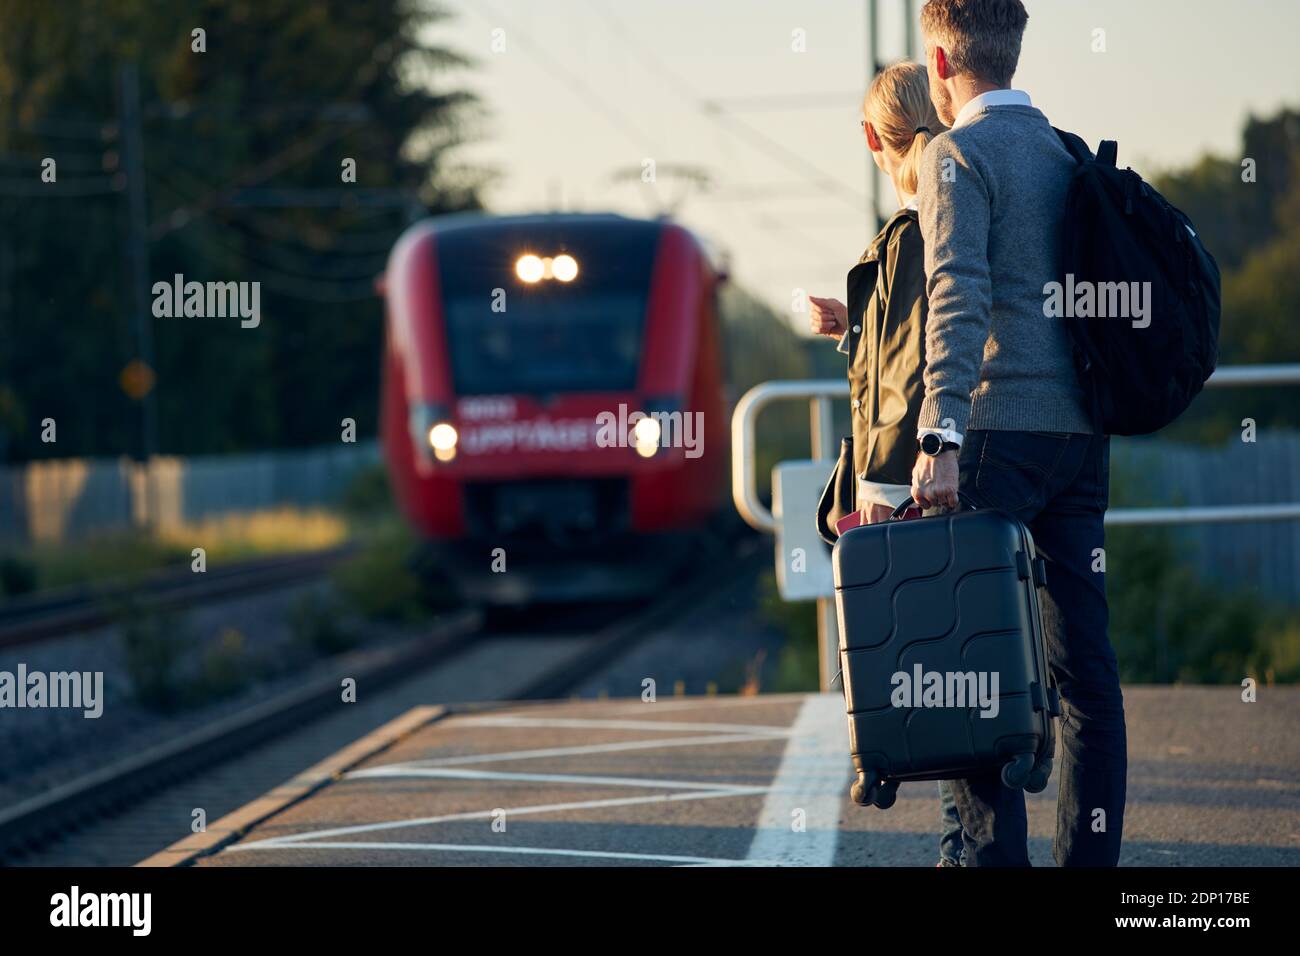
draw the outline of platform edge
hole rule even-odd
[[[249,830],[312,795],[370,757],[387,749],[405,737],[452,714],[452,708],[440,705],[421,705],[408,710],[265,794],[226,815],[199,833],[195,833],[136,863],[135,867],[180,867],[192,865],[198,859],[215,853],[244,836]]]

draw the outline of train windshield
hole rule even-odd
[[[572,391],[622,391],[635,389],[645,305],[644,296],[634,293],[575,294],[577,290],[507,291],[505,312],[493,312],[487,296],[461,297],[445,302],[453,378],[458,394],[545,393]]]
[[[457,394],[550,394],[567,392],[632,391],[636,386],[656,235],[653,225],[636,223],[636,228],[568,224],[564,231],[530,229],[527,233],[501,228],[474,230],[481,234],[439,244],[438,252],[453,380]],[[548,265],[546,276],[530,282],[522,280],[516,266],[522,253],[534,251],[547,257],[570,256],[577,265],[577,274],[564,282],[553,276]]]

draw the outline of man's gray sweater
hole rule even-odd
[[[1069,336],[1062,319],[1044,316],[1045,284],[1060,280],[1061,232],[1067,190],[1074,163],[1043,114],[1031,106],[1005,105],[984,108],[965,124],[936,137],[924,151],[918,193],[919,221],[924,239],[929,313],[926,338],[925,396],[919,418],[919,428],[972,429],[1092,433],[1071,355]]]

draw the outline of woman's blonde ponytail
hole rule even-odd
[[[902,158],[898,173],[899,182],[905,191],[912,194],[917,192],[922,155],[926,146],[933,137],[929,131],[923,130],[914,133],[911,144]]]
[[[887,67],[874,78],[866,95],[863,112],[886,148],[899,163],[897,178],[902,189],[913,194],[917,191],[921,159],[926,145],[946,128],[939,119],[929,95],[929,83],[925,67],[914,62],[902,62]]]

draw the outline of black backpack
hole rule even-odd
[[[1220,278],[1218,266],[1195,233],[1187,216],[1168,202],[1131,169],[1116,168],[1116,142],[1102,141],[1095,158],[1080,137],[1057,129],[1059,137],[1078,164],[1069,188],[1064,221],[1061,292],[1055,304],[1071,333],[1075,362],[1096,426],[1105,434],[1134,435],[1151,433],[1170,423],[1187,408],[1216,367],[1220,319]]]

